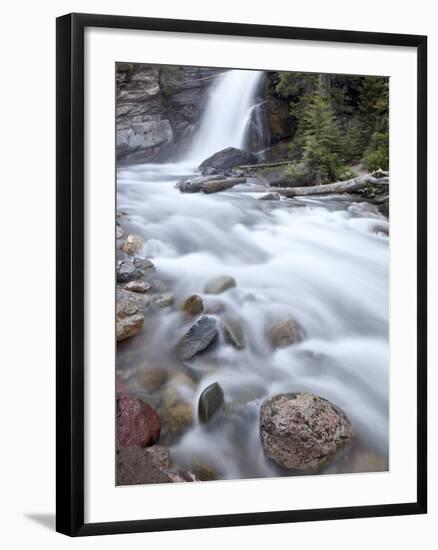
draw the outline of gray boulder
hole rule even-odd
[[[340,408],[321,397],[310,393],[290,393],[276,395],[263,403],[260,412],[260,434],[262,446],[266,455],[277,464],[286,468],[309,472],[316,471],[334,457],[337,451],[353,438],[353,429],[350,422],[345,414]]]
[[[177,348],[177,352],[179,359],[184,360],[190,359],[200,352],[208,348],[216,339],[218,335],[217,323],[214,318],[203,315],[189,330],[180,342]]]
[[[205,169],[226,170],[242,165],[252,164],[256,164],[258,160],[255,155],[247,151],[233,147],[229,147],[214,154],[202,162],[199,168],[203,174]]]
[[[152,274],[155,270],[153,263],[148,260],[141,258],[135,258],[133,260],[126,258],[118,261],[116,267],[116,272],[117,282],[122,284],[141,279]]]

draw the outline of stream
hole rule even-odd
[[[252,71],[229,71],[213,89],[211,95],[204,119],[193,151],[179,162],[163,164],[140,164],[119,168],[117,176],[118,211],[123,212],[125,230],[141,236],[145,242],[142,254],[154,263],[159,278],[174,295],[175,305],[146,316],[144,330],[137,336],[118,345],[117,369],[127,376],[151,365],[166,369],[172,377],[188,371],[197,382],[192,386],[180,378],[180,391],[193,407],[195,422],[170,446],[174,460],[184,468],[203,463],[218,472],[221,480],[291,475],[266,459],[261,446],[259,432],[259,409],[263,400],[278,393],[306,391],[320,395],[342,408],[350,419],[356,435],[352,444],[322,471],[328,473],[386,470],[388,466],[388,382],[389,371],[388,308],[389,224],[373,205],[355,202],[348,195],[260,201],[261,193],[251,193],[251,181],[217,194],[183,194],[174,186],[180,179],[194,174],[197,166],[206,156],[228,145],[243,146],[246,123],[232,125],[238,111],[247,122],[250,107],[255,104],[260,73]],[[194,321],[186,318],[178,307],[191,294],[200,294],[208,311],[220,321],[226,315],[239,320],[246,346],[241,351],[225,342],[222,335],[214,348],[182,364],[176,359],[175,346]],[[273,319],[286,317],[296,319],[306,335],[301,342],[274,351],[266,335],[266,327]],[[196,421],[197,403],[202,390],[216,381],[224,388],[226,410],[206,426]],[[219,295],[205,295],[204,289],[208,280],[221,275],[233,276],[237,286]],[[239,105],[228,106],[225,126],[208,141],[206,128],[223,127],[211,102],[232,101],[237,94]],[[245,85],[252,90],[243,97],[238,90]],[[224,81],[229,88],[227,94],[220,94]],[[247,76],[232,73],[252,73]]]

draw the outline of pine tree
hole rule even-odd
[[[319,89],[314,95],[312,101],[306,109],[303,116],[303,132],[304,154],[303,159],[316,180],[321,183],[329,180],[333,180],[337,178],[342,164],[342,138],[339,126],[330,102],[329,95],[323,90]]]

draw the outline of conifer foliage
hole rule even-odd
[[[305,165],[313,181],[322,183],[340,178],[348,166],[360,163],[369,170],[382,169],[387,170],[389,163],[389,81],[388,77],[335,75],[320,75],[308,73],[279,73],[275,88],[275,94],[289,101],[290,113],[295,120],[297,129],[293,139],[293,147],[299,150],[301,165]]]

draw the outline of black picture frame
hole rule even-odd
[[[427,510],[427,374],[426,366],[427,340],[427,246],[426,172],[427,160],[427,36],[243,24],[72,13],[58,18],[56,51],[57,61],[57,147],[56,156],[57,172],[57,357],[56,388],[57,395],[56,448],[57,471],[56,530],[70,536],[78,536],[265,524],[415,514],[424,514]],[[417,342],[417,501],[394,504],[209,516],[185,517],[98,523],[84,523],[84,231],[84,31],[86,27],[97,27],[253,37],[411,47],[417,50],[417,225],[418,232],[417,251]]]

